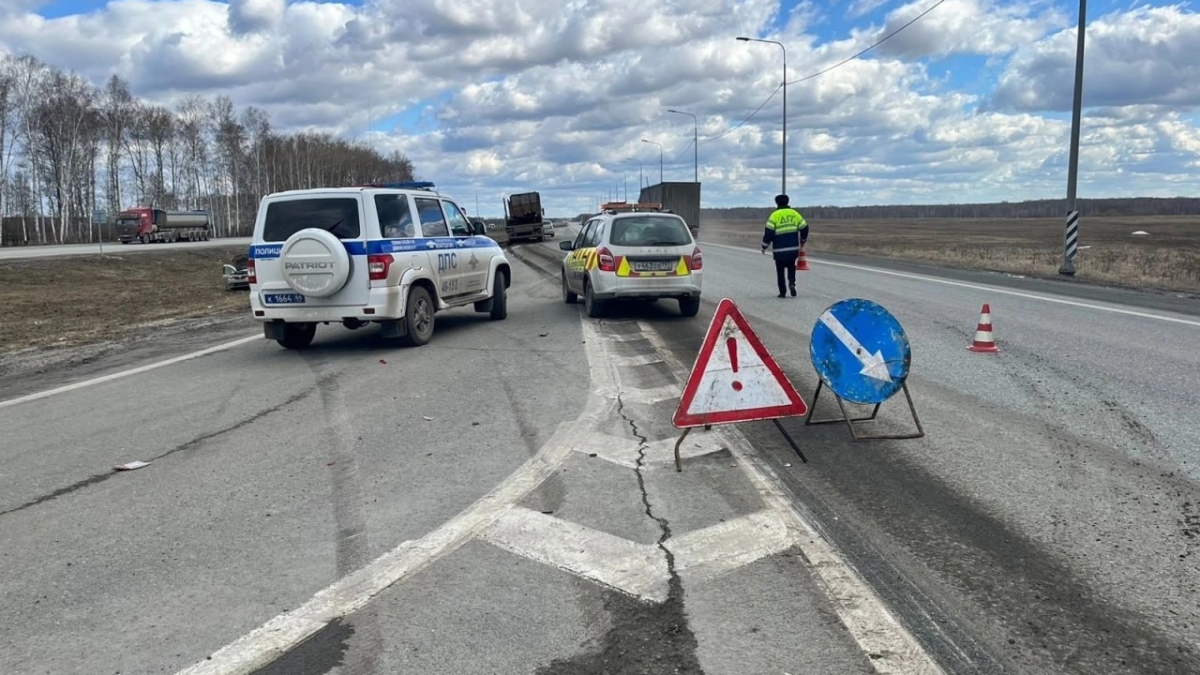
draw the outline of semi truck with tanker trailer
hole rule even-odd
[[[188,211],[166,210],[149,207],[136,207],[121,211],[118,215],[116,221],[118,240],[125,245],[137,240],[143,243],[187,241],[204,241],[210,238],[212,227],[209,211],[203,210],[192,210]]]
[[[509,243],[526,239],[543,241],[545,237],[543,230],[544,209],[541,204],[539,192],[528,192],[510,195],[504,202],[505,210],[505,228]]]

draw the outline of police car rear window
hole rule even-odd
[[[340,239],[351,239],[360,237],[361,233],[357,198],[315,198],[310,199],[279,201],[270,203],[267,210],[262,239],[267,242],[283,242],[298,231],[309,228],[315,228],[329,231]]]
[[[678,246],[693,243],[689,230],[681,219],[670,217],[638,217],[617,218],[613,221],[610,242],[617,246]]]

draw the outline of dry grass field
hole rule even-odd
[[[842,253],[934,264],[953,268],[991,270],[1034,276],[1059,277],[1064,224],[1061,219],[953,219],[847,220],[810,221],[809,253]],[[1200,293],[1200,216],[1159,217],[1081,218],[1079,243],[1081,248],[1076,258],[1077,279],[1118,286]],[[705,221],[701,225],[700,240],[754,246],[761,239],[762,223],[758,221]],[[1132,231],[1148,231],[1148,236],[1133,236]]]
[[[222,281],[222,266],[246,247],[177,249],[121,255],[63,257],[0,262],[0,352],[40,346],[70,346],[123,337],[155,322],[250,310],[246,291],[224,291]]]

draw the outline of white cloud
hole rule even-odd
[[[465,197],[479,191],[484,214],[498,214],[501,194],[521,189],[544,189],[552,213],[582,211],[626,175],[636,184],[639,164],[657,182],[658,148],[640,139],[663,143],[666,180],[692,180],[692,118],[665,112],[672,107],[697,115],[700,171],[706,205],[766,204],[779,186],[782,98],[779,94],[735,130],[779,85],[783,63],[775,45],[736,43],[737,34],[784,41],[792,81],[853,55],[929,7],[930,0],[896,4],[882,25],[834,28],[844,16],[893,6],[871,0],[844,3],[836,20],[825,3],[801,3],[785,15],[776,0],[370,0],[361,7],[329,2],[174,0],[115,0],[91,13],[47,20],[9,2],[0,14],[0,50],[30,55],[101,84],[114,72],[131,80],[136,96],[172,106],[185,94],[229,95],[239,108],[254,105],[268,111],[277,130],[316,129],[368,140],[381,151],[400,150],[413,161],[417,174]],[[1060,196],[1065,188],[1065,168],[1074,38],[1068,0],[949,0],[869,54],[822,76],[788,86],[789,190],[794,184],[797,204],[988,200]],[[1084,127],[1080,194],[1144,195],[1185,188],[1200,156],[1200,133],[1190,113],[1200,98],[1200,73],[1190,50],[1200,29],[1200,15],[1182,5],[1132,8],[1095,19],[1088,31],[1087,95],[1089,108]],[[964,55],[988,60],[974,79],[933,69]]]

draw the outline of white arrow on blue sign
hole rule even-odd
[[[821,314],[812,332],[810,351],[813,365],[822,382],[843,400],[860,404],[880,404],[900,390],[909,371],[911,362],[911,348],[903,329],[895,318],[883,307],[871,301],[855,298],[840,301],[830,306]]]

